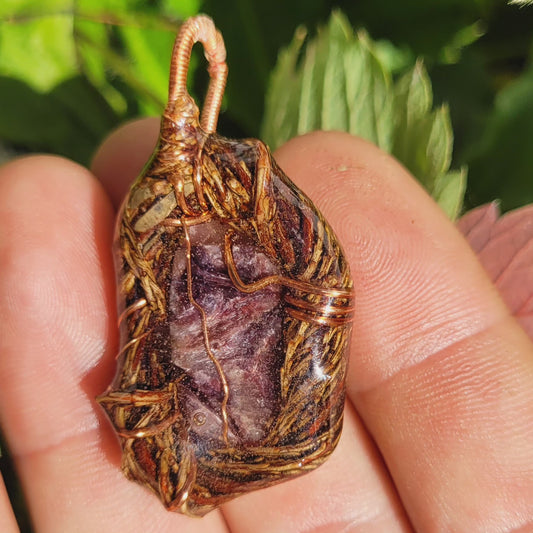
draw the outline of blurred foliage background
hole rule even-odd
[[[171,46],[182,19],[200,12],[210,14],[225,37],[230,73],[218,131],[229,137],[263,137],[274,148],[290,136],[316,128],[345,129],[370,139],[398,157],[430,191],[452,218],[466,208],[499,198],[504,211],[533,201],[533,68],[532,63],[533,7],[496,0],[334,0],[268,0],[2,0],[0,7],[0,162],[22,153],[37,151],[60,154],[87,165],[100,141],[114,128],[128,119],[144,115],[159,115],[165,104]],[[200,50],[195,49],[189,82],[191,92],[200,102],[208,82]],[[17,489],[3,447],[2,471],[12,493]],[[26,515],[20,512],[22,531],[30,530]]]
[[[42,151],[65,155],[87,165],[100,140],[121,122],[144,114],[159,115],[166,99],[169,60],[172,43],[181,20],[200,11],[211,15],[222,32],[227,45],[230,74],[219,131],[226,136],[260,136],[262,123],[268,142],[268,123],[279,109],[267,106],[270,115],[265,117],[265,99],[280,50],[289,45],[299,25],[307,28],[304,47],[328,21],[333,9],[339,8],[360,37],[364,27],[373,52],[379,59],[386,76],[393,82],[421,60],[432,86],[434,106],[447,103],[455,140],[451,167],[468,171],[467,206],[473,206],[499,197],[504,210],[533,201],[533,152],[530,148],[533,131],[533,69],[531,65],[533,26],[533,7],[510,5],[501,0],[407,0],[398,3],[391,0],[290,0],[224,0],[3,0],[0,6],[0,136],[3,160],[14,153]],[[206,82],[205,69],[197,67],[190,79],[192,93],[201,99]],[[201,64],[201,54],[196,49],[193,67]],[[369,73],[363,68],[359,73],[363,80]],[[317,121],[310,126],[323,127],[328,125]],[[290,72],[284,81],[290,88]],[[400,120],[393,116],[379,120]],[[446,129],[446,116],[440,130]]]

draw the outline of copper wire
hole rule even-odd
[[[124,319],[128,317],[132,314],[137,310],[141,309],[147,305],[147,301],[145,298],[141,298],[131,305],[124,310],[119,317],[117,321],[117,325],[120,326]]]
[[[216,126],[226,82],[227,75],[226,52],[222,36],[210,18],[204,15],[199,15],[184,22],[174,44],[170,69],[169,104],[177,99],[180,95],[188,94],[186,85],[191,53],[193,45],[198,42],[202,43],[208,64],[208,70],[210,77],[210,81],[201,116],[200,126],[208,133],[212,133],[216,130]]]
[[[207,316],[204,309],[194,298],[192,285],[191,242],[190,235],[186,224],[182,222],[187,252],[187,288],[189,301],[197,309],[200,314],[201,318],[204,341],[204,345],[207,355],[214,365],[219,376],[223,394],[223,398],[221,404],[221,414],[223,425],[223,439],[225,444],[229,446],[228,434],[229,428],[229,420],[227,408],[229,397],[229,387],[227,379],[221,364],[212,351],[209,338],[209,333],[207,323]]]
[[[236,288],[245,293],[252,293],[265,288],[271,285],[279,285],[310,293],[333,298],[351,298],[354,292],[349,289],[320,287],[308,282],[277,275],[268,276],[264,278],[248,283],[244,282],[239,274],[233,257],[232,248],[232,237],[234,232],[230,230],[225,234],[225,257],[229,275]]]
[[[157,423],[148,425],[144,427],[130,430],[122,429],[117,431],[118,435],[124,438],[143,438],[156,435],[160,433],[177,421],[181,415],[181,413],[177,408],[170,416]]]
[[[144,338],[151,333],[148,331],[143,334],[137,337],[132,338],[131,340],[124,345],[120,351],[116,354],[115,358],[117,359],[131,347],[137,344]]]

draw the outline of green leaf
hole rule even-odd
[[[440,59],[442,63],[455,63],[459,61],[463,53],[463,49],[475,42],[484,35],[485,31],[484,25],[479,20],[463,28],[459,29],[455,35],[453,35],[449,42],[443,47],[440,53]]]
[[[373,41],[372,44],[373,51],[382,66],[385,72],[389,72],[395,74],[403,72],[415,63],[415,58],[412,51],[407,48],[400,48],[394,45],[390,41],[382,40],[377,41]]]
[[[374,44],[365,32],[359,31],[356,37],[357,43],[348,48],[345,59],[346,82],[346,96],[349,107],[349,133],[363,137],[379,146],[385,150],[390,151],[392,142],[393,124],[393,96],[391,82],[391,77],[377,56]]]
[[[440,175],[436,180],[433,193],[434,198],[451,220],[455,220],[460,215],[466,188],[467,176],[467,171],[464,166],[460,171],[452,171]]]
[[[160,113],[167,99],[169,60],[173,41],[178,30],[181,16],[190,14],[199,7],[199,0],[158,0],[148,3],[141,0],[43,0],[38,5],[32,0],[4,0],[0,5],[0,73],[5,83],[0,84],[0,100],[15,103],[3,118],[4,140],[20,145],[28,142],[26,148],[44,150],[67,155],[85,163],[104,133],[121,119],[128,118],[141,112],[145,114]],[[31,126],[25,104],[37,118],[46,110],[54,113],[53,124],[46,130]],[[22,113],[19,124],[14,128],[5,127],[15,107]],[[18,94],[7,80],[20,82]],[[82,148],[75,148],[74,142],[87,144]],[[193,59],[190,70],[192,79],[195,63]],[[30,130],[23,136],[22,127]],[[70,88],[70,94],[64,90]]]
[[[278,65],[273,73],[267,96],[262,136],[274,149],[293,136],[317,129],[346,131],[371,141],[398,158],[442,205],[450,216],[456,216],[462,204],[467,171],[448,173],[452,156],[453,138],[448,108],[443,105],[433,111],[431,82],[423,65],[419,60],[393,85],[391,72],[379,58],[376,45],[364,31],[354,32],[347,20],[340,12],[334,12],[327,26],[319,30],[316,38],[309,41],[302,53],[302,30],[282,53]],[[389,47],[389,59],[393,55]]]
[[[396,83],[395,92],[397,112],[396,115],[399,127],[405,128],[410,127],[420,121],[427,113],[431,109],[432,103],[432,94],[430,81],[426,71],[421,62],[417,62],[414,68],[408,72]]]
[[[510,0],[509,3],[509,4],[513,5],[517,5],[524,6],[533,4],[533,0]]]
[[[161,4],[161,9],[164,14],[182,19],[192,16],[199,13],[201,5],[201,0],[163,0]]]
[[[293,78],[301,78],[301,89],[298,91],[298,82],[292,86],[292,91],[289,89],[288,92],[296,95],[294,110],[295,121],[290,120],[290,114],[284,121],[285,125],[289,128],[285,134],[292,137],[292,130],[296,124],[298,134],[317,128],[320,123],[320,111],[316,103],[321,100],[321,94],[317,93],[322,87],[314,82],[315,78],[320,75],[320,69],[323,69],[323,63],[317,61],[317,43],[312,43],[308,45],[303,67],[299,76],[297,73]],[[282,84],[278,87],[278,91],[271,93],[268,98],[275,107],[280,109],[278,103],[283,92],[284,88],[288,88],[286,82],[291,78],[284,77]],[[296,65],[297,55],[294,54],[290,62],[292,65]],[[276,133],[281,136],[285,131],[282,130]],[[290,113],[291,108],[286,108]],[[298,100],[298,92],[301,94]]]
[[[375,54],[372,43],[365,32],[354,33],[346,18],[338,12],[334,12],[327,27],[320,29],[316,38],[309,42],[301,59],[302,30],[289,47],[281,53],[278,65],[273,72],[266,99],[266,109],[261,135],[274,149],[294,135],[317,129],[339,129],[363,136],[386,149],[390,148],[392,125],[391,109],[393,98],[390,77]]]
[[[302,75],[295,70],[297,58],[307,33],[300,27],[296,32],[294,39],[287,49],[280,51],[277,67],[273,73],[270,82],[270,89],[267,94],[266,107],[272,110],[269,121],[264,124],[263,138],[268,142],[268,138],[275,147],[294,135],[294,129],[298,127],[298,96],[303,97],[303,90],[299,96],[298,89]]]
[[[324,130],[348,130],[348,105],[346,91],[346,73],[343,53],[347,42],[353,35],[352,29],[347,20],[335,13],[328,28],[329,33],[324,40],[324,52],[321,56],[323,69],[323,73],[318,73],[316,80],[322,87],[322,102],[321,125]]]
[[[65,13],[71,11],[73,7],[73,0],[41,0],[38,4],[33,0],[3,0],[0,4],[0,17],[4,20],[8,20],[14,18],[44,16],[48,14],[52,14]]]
[[[77,66],[73,36],[72,18],[64,16],[49,16],[30,20],[23,24],[0,23],[0,74],[26,82],[34,89],[45,92],[77,73]]]
[[[426,71],[421,62],[417,62],[414,68],[404,75],[396,84],[395,121],[394,144],[391,153],[400,160],[418,179],[431,193],[436,179],[449,168],[453,143],[450,118],[448,109],[444,106],[432,112],[432,93],[430,81]]]
[[[99,143],[106,132],[117,124],[118,119],[101,95],[82,77],[72,78],[56,86],[50,93],[44,94],[37,92],[22,82],[12,78],[0,77],[0,93],[10,103],[4,107],[0,116],[0,138],[17,146],[21,145],[33,151],[49,151],[69,157],[85,164],[89,162],[94,147]]]
[[[151,96],[150,99],[141,99],[141,108],[144,114],[161,114],[168,97],[168,84],[170,57],[175,37],[175,33],[125,26],[119,29],[129,56],[134,59],[131,63],[132,75],[143,81]]]
[[[87,78],[99,91],[117,113],[122,114],[126,113],[127,109],[127,104],[126,99],[122,93],[114,87],[109,78],[109,65],[108,56],[111,45],[111,38],[109,30],[105,25],[83,20],[76,20],[76,30],[77,36],[75,42],[77,54],[79,58],[79,69]]]
[[[533,135],[533,67],[529,67],[520,77],[508,84],[497,94],[492,112],[489,117],[482,136],[465,159],[469,166],[470,182],[471,186],[469,192],[474,203],[479,204],[499,198],[505,211],[533,201],[533,151],[530,146]]]

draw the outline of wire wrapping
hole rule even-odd
[[[208,133],[215,133],[217,122],[227,77],[226,51],[222,36],[209,17],[202,15],[188,20],[183,24],[174,44],[170,72],[169,95],[169,110],[171,104],[176,101],[181,94],[187,94],[187,78],[192,48],[196,42],[201,42],[204,48],[205,56],[208,62],[208,70],[210,77],[210,82],[202,111],[200,124],[203,130]]]

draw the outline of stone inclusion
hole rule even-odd
[[[282,316],[281,287],[273,285],[251,294],[240,292],[232,283],[223,257],[225,228],[220,222],[211,222],[191,227],[189,231],[192,244],[191,261],[194,274],[192,286],[194,298],[206,313],[206,324],[211,339],[210,348],[222,366],[230,391],[228,406],[230,443],[239,446],[260,443],[277,411],[277,399],[279,395],[279,374],[283,359],[282,346]],[[181,248],[175,255],[169,300],[170,316],[170,334],[172,341],[172,362],[183,370],[190,378],[187,382],[183,408],[198,446],[207,440],[211,445],[219,439],[218,445],[223,447],[220,405],[224,396],[218,372],[206,353],[201,315],[189,300],[187,290],[186,251]],[[268,276],[280,274],[279,268],[248,239],[242,239],[233,245],[233,256],[241,277],[248,282]]]

